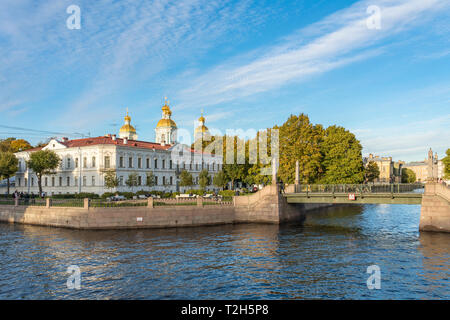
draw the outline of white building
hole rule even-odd
[[[131,124],[131,118],[128,114],[125,118],[125,123],[120,130],[118,138],[113,134],[108,134],[104,136],[71,140],[64,138],[60,140],[52,139],[45,147],[32,149],[16,153],[19,163],[19,169],[16,174],[14,190],[31,193],[38,194],[38,187],[37,176],[25,165],[31,153],[42,149],[55,151],[62,161],[55,174],[42,177],[42,189],[48,194],[71,194],[85,192],[101,194],[105,192],[135,192],[140,190],[177,191],[183,191],[190,188],[198,188],[198,175],[202,169],[208,170],[211,180],[216,173],[222,169],[222,157],[204,153],[195,152],[188,146],[176,143],[176,124],[170,117],[172,113],[166,101],[162,109],[163,115],[156,128],[156,142],[138,141],[135,128]],[[105,172],[114,169],[119,180],[119,186],[114,189],[107,189],[104,182]],[[195,186],[187,187],[179,187],[179,175],[184,168],[192,174]],[[138,186],[131,189],[125,183],[131,173],[136,173],[138,177]],[[150,187],[146,186],[147,174],[151,171],[155,178],[155,186]],[[213,189],[212,185],[207,189]]]

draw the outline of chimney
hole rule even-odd
[[[112,136],[112,140],[115,141],[116,141],[116,136],[114,133]]]
[[[68,140],[68,138],[67,137],[63,137],[62,140],[63,142],[67,142]]]
[[[129,139],[125,138],[123,140],[123,144],[127,144],[128,140]]]

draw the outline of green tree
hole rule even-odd
[[[410,169],[406,168],[403,168],[402,171],[402,183],[412,183],[416,182],[416,175],[414,171]]]
[[[446,157],[442,159],[443,162],[445,167],[444,168],[444,178],[446,179],[450,179],[450,149],[447,149],[446,152]]]
[[[285,123],[281,127],[275,126],[274,129],[279,129],[279,163],[278,176],[282,179],[284,183],[294,183],[295,179],[295,164],[297,160],[299,161],[300,173],[300,180],[304,183],[314,183],[319,179],[323,171],[321,163],[322,159],[321,146],[324,131],[322,125],[314,125],[310,123],[308,116],[302,113],[299,116],[291,115]]]
[[[109,189],[113,189],[119,186],[119,180],[116,174],[116,171],[114,170],[107,170],[105,174],[105,179],[104,177],[105,183],[105,187]]]
[[[13,153],[26,150],[32,148],[31,144],[27,141],[23,139],[19,139],[11,141],[10,148]]]
[[[11,137],[6,139],[1,139],[0,142],[0,152],[11,152],[11,142],[15,140],[15,138]]]
[[[9,152],[0,152],[0,177],[3,179],[7,179],[7,193],[9,196],[10,190],[10,178],[17,172],[18,168],[18,160],[13,153]]]
[[[180,186],[184,187],[188,187],[193,185],[193,178],[191,173],[190,173],[186,170],[182,170],[181,174],[180,175]]]
[[[199,184],[202,191],[205,191],[206,187],[211,184],[211,178],[207,170],[205,169],[203,169],[199,174]]]
[[[55,170],[58,166],[60,164],[61,160],[57,154],[53,151],[49,150],[42,150],[31,153],[30,158],[27,162],[28,166],[36,175],[38,180],[39,194],[42,194],[42,176],[44,175],[55,174]]]
[[[223,170],[226,176],[228,177],[232,184],[232,189],[236,188],[235,187],[235,182],[238,180],[243,180],[246,176],[246,169],[244,165],[235,163],[233,164],[224,164],[223,166]]]
[[[213,184],[220,188],[224,189],[229,181],[229,180],[223,170],[221,170],[215,175],[214,176],[213,180]]]
[[[131,172],[133,173],[130,173],[125,183],[131,190],[133,193],[133,188],[137,186],[138,186],[138,174],[135,172]]]
[[[329,184],[353,184],[362,183],[364,179],[364,170],[362,158],[362,147],[360,143],[356,138],[354,134],[342,127],[335,126],[331,126],[326,129],[325,134],[321,148],[323,156],[323,162],[324,174],[321,180],[322,183]]]
[[[376,162],[372,161],[370,161],[365,169],[364,173],[366,182],[373,182],[374,180],[379,178],[380,173],[379,168]]]
[[[155,185],[156,181],[155,176],[152,171],[148,171],[146,174],[146,186],[151,187],[153,187]]]

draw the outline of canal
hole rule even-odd
[[[316,212],[307,219],[304,225],[290,224],[281,226],[249,224],[175,229],[87,231],[7,224],[0,224],[0,299],[450,299],[450,234],[418,233],[420,205],[364,205],[330,209]],[[374,265],[380,270],[380,289],[369,290],[366,281],[372,275],[367,273],[367,268]],[[67,280],[71,274],[66,272],[70,265],[80,269],[80,289],[67,288]]]

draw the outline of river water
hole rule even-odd
[[[0,224],[0,299],[450,299],[450,234],[418,233],[420,206],[410,205],[365,205],[336,208],[316,212],[308,218],[304,225],[290,224],[281,226],[249,224],[173,229],[94,231],[85,231],[7,224]],[[367,281],[371,274],[367,273],[367,267],[377,265],[380,271],[380,289],[368,290]],[[67,270],[72,264],[80,269],[80,289],[67,288],[67,280],[70,275]]]

